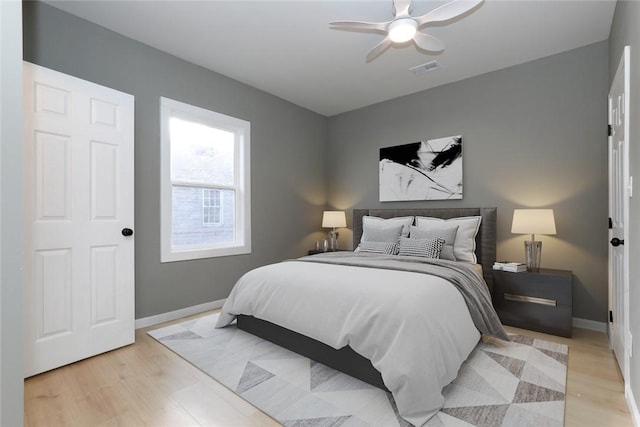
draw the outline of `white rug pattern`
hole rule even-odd
[[[221,329],[214,329],[217,314],[150,331],[150,335],[207,374],[287,427],[311,426],[316,427],[384,427],[409,426],[398,414],[391,394],[238,329],[234,325]],[[511,342],[481,341],[462,367],[457,379],[443,390],[445,401],[444,408],[425,425],[432,427],[559,427],[563,426],[568,348],[564,345],[514,334]]]

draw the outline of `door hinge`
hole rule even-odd
[[[612,323],[613,323],[613,313],[610,309],[609,314],[609,322]]]
[[[607,130],[608,136],[612,136],[612,131],[613,133],[612,127],[613,126],[609,124],[608,126],[607,124]]]

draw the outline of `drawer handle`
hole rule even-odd
[[[523,302],[537,304],[551,306],[555,307],[557,304],[556,300],[519,295],[504,293],[504,299],[510,301]]]

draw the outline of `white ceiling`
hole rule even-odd
[[[392,47],[370,63],[365,62],[366,53],[384,38],[379,34],[330,29],[329,22],[350,20],[385,21],[392,19],[392,0],[312,0],[152,1],[70,1],[48,0],[49,4],[146,44],[265,91],[326,116],[330,116],[390,99],[608,39],[616,0],[487,0],[471,14],[449,25],[428,27],[422,30],[443,40],[446,48],[439,56],[419,52],[412,43],[399,47]],[[440,1],[414,0],[412,16],[421,15],[446,2]],[[408,69],[436,59],[440,65],[439,69],[417,76]]]

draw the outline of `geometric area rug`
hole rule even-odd
[[[236,328],[235,323],[225,328],[214,329],[218,313],[151,331],[148,334],[223,385],[287,427],[363,427],[410,426],[398,414],[394,400],[391,394]],[[424,425],[430,427],[563,427],[568,353],[568,346],[521,335],[511,335],[512,341],[486,340],[480,341],[460,370],[458,377],[442,391],[445,398],[444,407]]]

